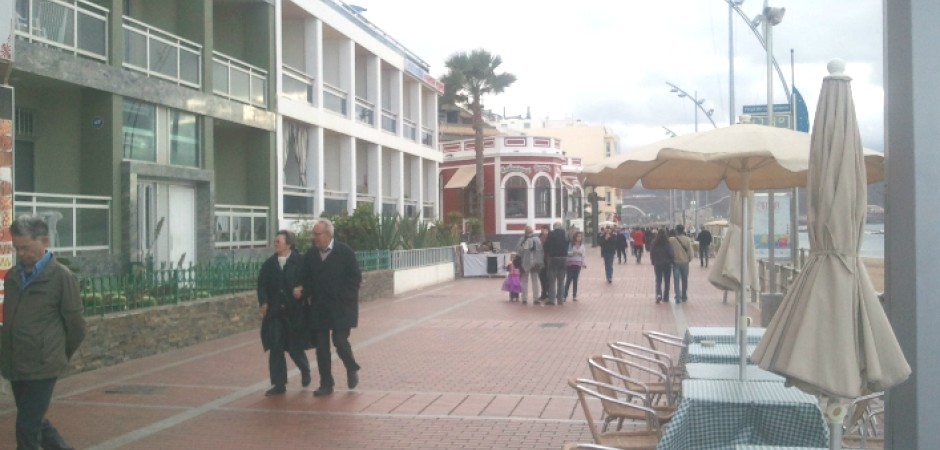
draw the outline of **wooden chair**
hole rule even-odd
[[[649,343],[650,347],[661,352],[673,352],[676,356],[674,360],[677,371],[681,372],[680,359],[684,352],[687,351],[687,346],[682,338],[667,334],[654,331],[647,331],[643,333]]]
[[[660,425],[655,413],[652,409],[633,403],[606,396],[595,390],[601,387],[621,391],[621,388],[587,379],[569,379],[569,384],[577,393],[579,401],[595,443],[603,446],[626,450],[656,450],[660,437]],[[647,426],[643,429],[632,431],[625,431],[603,432],[596,427],[587,398],[592,398],[602,401],[620,404],[623,408],[633,408],[645,414]]]
[[[655,411],[660,423],[665,423],[671,420],[676,409],[669,406],[661,406],[653,405],[648,385],[639,380],[633,379],[609,368],[605,365],[605,361],[602,355],[596,355],[587,359],[594,380],[605,385],[622,385],[629,392],[635,392],[633,395],[624,396],[623,392],[599,386],[598,391],[606,396],[630,402],[638,400],[643,405]],[[645,420],[645,415],[633,409],[623,408],[616,404],[602,402],[603,412],[602,416],[603,424],[602,431],[607,431],[610,423],[614,421],[618,422],[617,431],[622,428],[624,420],[639,421]]]

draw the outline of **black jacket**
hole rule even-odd
[[[663,265],[672,264],[675,258],[672,246],[668,242],[664,242],[658,245],[653,244],[650,250],[650,257],[653,265]]]
[[[560,229],[556,229],[550,232],[543,246],[546,256],[551,257],[567,257],[568,244],[566,235],[564,230]]]
[[[696,239],[699,243],[701,247],[706,247],[710,245],[712,241],[712,237],[711,233],[707,230],[703,229],[698,235]]]
[[[294,299],[292,293],[294,287],[302,285],[302,274],[303,258],[299,253],[291,251],[283,270],[279,264],[276,254],[267,259],[260,270],[257,286],[257,292],[259,305],[268,304],[268,312],[262,323],[262,344],[265,350],[280,347],[305,349],[310,347],[309,340],[309,334],[304,323],[303,316],[306,309],[303,299]],[[288,345],[279,343],[286,335],[289,340]]]
[[[607,238],[602,232],[599,238],[599,245],[601,249],[601,255],[614,255],[616,252],[616,244],[617,240],[616,236],[612,232]]]
[[[361,271],[353,250],[347,245],[334,239],[333,248],[325,260],[321,260],[319,250],[314,246],[305,254],[303,273],[304,296],[309,299],[311,306],[310,326],[316,330],[326,330],[355,328],[358,324],[358,294],[361,282]]]

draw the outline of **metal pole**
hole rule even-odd
[[[746,380],[747,354],[747,330],[746,299],[748,283],[748,243],[750,231],[749,223],[750,213],[748,209],[749,175],[746,158],[743,165],[741,194],[742,228],[740,251],[740,292],[738,296],[737,313],[737,320],[736,324],[739,348],[739,380]]]
[[[764,0],[764,18],[763,22],[764,28],[764,33],[766,41],[767,89],[767,125],[771,126],[775,126],[774,122],[773,99],[773,61],[772,32],[773,26],[770,22],[768,0]]]
[[[794,187],[791,194],[790,209],[791,220],[790,221],[790,238],[789,242],[790,250],[790,262],[792,267],[797,267],[797,254],[799,246],[798,221],[799,206],[798,205],[798,187]],[[797,118],[795,89],[794,50],[791,48],[791,91],[790,100],[792,119],[792,129],[797,130]]]
[[[734,51],[733,28],[733,22],[734,4],[729,0],[728,1],[729,10],[728,13],[728,18],[729,55],[729,124],[734,126],[736,112],[735,108],[734,81]]]

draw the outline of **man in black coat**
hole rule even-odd
[[[699,233],[696,238],[699,244],[700,266],[704,267],[708,267],[709,257],[709,247],[712,241],[712,235],[708,230],[703,228]]]
[[[568,242],[562,223],[559,221],[554,223],[554,229],[548,235],[543,246],[546,257],[548,261],[548,281],[549,291],[546,303],[548,305],[562,304],[564,301],[564,285],[566,273],[566,264],[568,248]]]
[[[358,294],[361,282],[361,272],[353,250],[347,244],[333,240],[334,228],[332,222],[327,219],[318,219],[312,229],[314,246],[307,253],[304,258],[303,281],[303,295],[311,300],[311,317],[309,322],[317,337],[316,355],[320,379],[319,388],[314,392],[314,396],[321,396],[333,394],[334,382],[331,370],[330,334],[332,330],[332,342],[347,371],[347,386],[351,389],[357,387],[359,366],[355,360],[349,341],[350,330],[358,325]]]
[[[269,351],[269,371],[272,387],[264,395],[269,396],[280,395],[286,393],[287,369],[284,353],[287,352],[301,372],[302,386],[306,387],[311,383],[311,377],[309,363],[304,350],[309,347],[309,332],[303,324],[303,303],[299,295],[295,295],[294,288],[302,285],[301,276],[303,257],[293,249],[296,240],[292,232],[281,230],[276,234],[274,244],[276,253],[266,260],[260,271],[257,286],[257,292],[262,320],[261,334],[264,349]]]

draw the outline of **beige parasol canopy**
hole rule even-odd
[[[832,397],[853,398],[867,393],[885,390],[905,380],[911,372],[861,260],[858,256],[865,222],[867,197],[866,170],[851,92],[850,80],[833,61],[830,65],[830,75],[824,80],[816,113],[812,137],[808,191],[809,196],[808,225],[810,255],[803,270],[792,284],[751,358],[762,368],[781,374],[792,384],[807,392]]]

